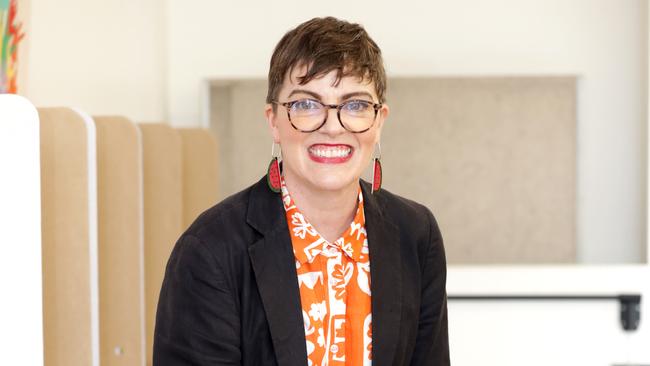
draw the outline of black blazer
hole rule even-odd
[[[254,185],[230,197],[202,213],[177,241],[168,262],[158,304],[154,339],[153,364],[157,366],[206,365],[257,365],[302,366],[307,364],[306,344],[294,256],[281,196],[269,190],[265,177]],[[369,183],[361,180],[370,256],[373,366],[394,365],[449,365],[446,290],[446,263],[442,239],[436,222],[430,211],[422,205],[382,190],[371,195]]]

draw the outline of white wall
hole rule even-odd
[[[70,106],[77,107],[92,115],[123,115],[135,121],[163,121],[166,113],[165,104],[164,3],[157,0],[117,1],[85,0],[30,0],[21,2],[28,14],[25,43],[25,62],[21,64],[21,81],[25,83],[19,86],[19,93],[27,97],[37,106]]]
[[[306,6],[286,0],[224,3],[207,0],[168,0],[167,76],[168,82],[169,119],[175,126],[198,125],[207,118],[203,82],[209,78],[265,77],[273,47],[287,30],[314,16],[332,15],[362,23],[384,51],[387,71],[393,76],[438,75],[579,75],[578,138],[578,254],[580,262],[597,263],[639,262],[644,257],[645,235],[645,175],[644,92],[646,60],[645,49],[645,0],[580,0],[416,1],[382,2],[332,0],[322,6]],[[262,101],[252,101],[253,106],[258,105],[262,122]]]

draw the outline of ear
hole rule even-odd
[[[265,118],[266,118],[271,131],[272,138],[275,143],[280,144],[280,135],[279,130],[277,126],[277,113],[273,109],[274,104],[267,103],[264,110]]]

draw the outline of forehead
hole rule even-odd
[[[315,78],[304,84],[300,84],[299,77],[305,75],[307,70],[306,66],[295,67],[286,74],[278,96],[282,97],[286,96],[296,89],[308,90],[323,96],[325,98],[336,98],[342,95],[357,92],[365,92],[370,94],[375,99],[377,99],[377,93],[373,82],[368,78],[361,79],[356,76],[343,76],[337,83],[337,70],[333,70],[326,74]]]

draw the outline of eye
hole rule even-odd
[[[351,112],[362,112],[366,111],[371,107],[371,103],[367,101],[359,100],[353,100],[345,103],[342,108],[343,110]]]
[[[321,104],[315,100],[307,99],[296,100],[292,105],[292,109],[298,111],[307,111],[319,109],[321,108]]]

